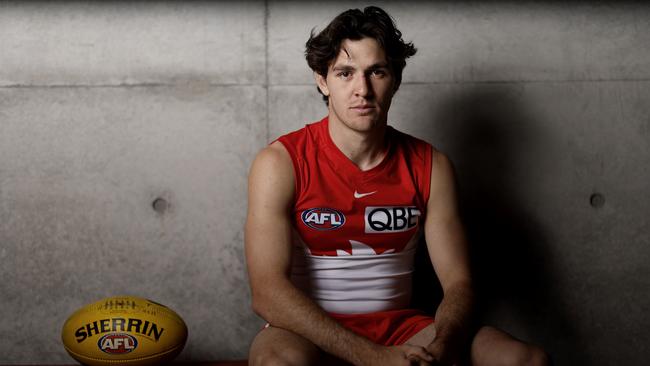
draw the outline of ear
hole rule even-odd
[[[320,90],[323,94],[324,95],[328,97],[329,95],[329,90],[327,86],[327,83],[326,78],[319,74],[315,72],[314,73],[314,77],[317,85]]]

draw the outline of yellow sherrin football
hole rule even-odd
[[[186,342],[188,331],[183,319],[171,309],[147,299],[130,296],[117,296],[103,299],[83,307],[72,314],[63,325],[62,340],[67,352],[78,361],[86,365],[95,366],[118,365],[155,365],[171,360],[180,353]]]

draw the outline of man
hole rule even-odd
[[[268,324],[254,339],[250,352],[250,365],[303,365],[349,363],[357,365],[452,365],[470,361],[474,365],[547,364],[547,357],[541,349],[518,341],[501,331],[487,327],[472,332],[471,315],[474,300],[465,239],[457,213],[452,166],[447,157],[425,142],[399,132],[387,125],[387,116],[392,98],[400,85],[405,59],[416,53],[413,45],[403,41],[390,16],[377,7],[345,11],[317,35],[312,34],[307,44],[307,60],[328,106],[328,116],[321,121],[281,137],[259,153],[252,166],[249,178],[249,203],[246,227],[246,252],[254,309]],[[428,252],[443,289],[444,297],[433,317],[409,308],[415,243],[421,230],[425,235]]]

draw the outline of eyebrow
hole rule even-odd
[[[337,66],[333,66],[332,70],[335,71],[347,71],[356,69],[357,68],[349,65],[335,65]],[[372,70],[384,68],[388,68],[389,66],[387,62],[381,62],[370,65],[367,69]]]
[[[354,70],[355,68],[355,67],[347,65],[337,65],[339,66],[335,66],[331,69],[334,71],[345,71]]]

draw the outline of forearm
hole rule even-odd
[[[436,312],[435,318],[436,334],[436,338],[455,340],[462,342],[466,340],[469,335],[473,316],[473,311],[475,300],[473,290],[470,283],[463,282],[449,286],[445,291],[443,298]]]
[[[369,354],[376,351],[377,345],[345,328],[328,316],[325,311],[288,281],[274,281],[272,291],[269,287],[259,295],[255,309],[257,313],[273,326],[291,331],[304,337],[325,351],[356,365],[363,365]]]

